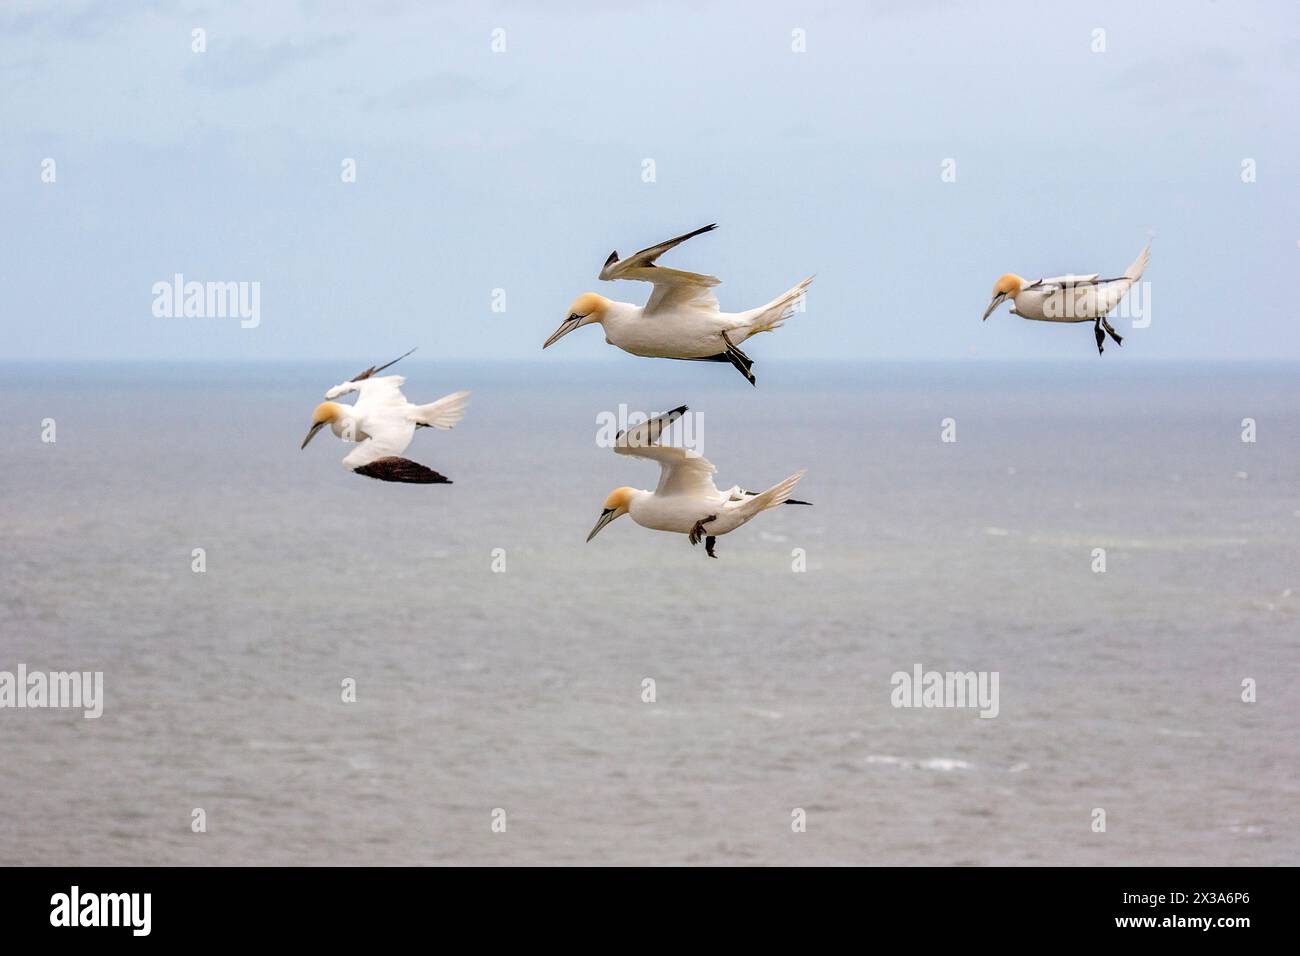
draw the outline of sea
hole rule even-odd
[[[326,431],[299,449],[323,392],[367,363],[1,363],[0,672],[102,672],[102,715],[57,707],[0,707],[0,865],[1296,865],[1300,856],[1300,364],[1149,363],[1110,353],[1075,363],[757,363],[755,389],[727,365],[616,358],[607,362],[402,362],[406,396],[418,403],[470,388],[469,413],[454,431],[420,430],[407,454],[453,479],[448,485],[385,484],[342,468],[346,448]],[[608,449],[608,423],[688,404],[691,445],[716,464],[718,486],[761,490],[804,468],[796,495],[814,506],[775,508],[718,541],[716,561],[681,536],[645,530],[624,517],[585,543],[613,487],[655,488],[657,466]],[[996,678],[996,715],[948,697],[920,707],[899,682],[919,671]]]

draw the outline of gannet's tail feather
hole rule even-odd
[[[799,309],[800,300],[815,277],[810,276],[768,304],[753,310],[749,313],[750,335],[773,330],[779,327]]]
[[[747,504],[755,514],[761,511],[780,506],[789,499],[796,485],[805,474],[807,470],[800,471],[752,498]]]
[[[434,402],[423,405],[414,406],[411,416],[418,425],[448,430],[461,421],[464,416],[470,393],[466,391],[459,391],[443,397]]]
[[[1130,266],[1125,270],[1124,277],[1134,282],[1140,279],[1149,262],[1151,242],[1149,240],[1143,250]]]

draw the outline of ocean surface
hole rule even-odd
[[[385,485],[346,473],[333,435],[298,449],[322,393],[376,356],[341,364],[5,364],[0,571],[0,669],[103,671],[104,716],[54,709],[0,709],[0,864],[1298,864],[1300,852],[1300,365],[1166,365],[1110,354],[1058,365],[757,363],[757,390],[727,366],[620,359],[607,363],[455,364],[405,360],[406,395],[425,402],[462,387],[474,392],[466,420],[452,433],[421,431],[407,454],[453,478],[451,486]],[[614,486],[655,487],[656,468],[597,446],[598,414],[685,404],[720,485],[762,489],[805,467],[798,495],[816,506],[778,508],[719,541],[717,562],[679,536],[649,532],[625,518],[583,543]],[[892,706],[891,674],[925,670],[999,673],[999,714]],[[56,442],[42,442],[42,420],[55,420]],[[1241,441],[1244,418],[1255,420],[1256,442]]]

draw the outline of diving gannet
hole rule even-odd
[[[300,447],[304,449],[320,429],[328,424],[335,435],[344,441],[360,444],[343,459],[344,466],[357,474],[385,481],[412,483],[451,483],[450,479],[427,467],[400,456],[411,442],[417,429],[423,427],[450,429],[463,418],[470,392],[458,391],[426,405],[411,405],[400,390],[406,379],[398,375],[376,377],[376,373],[394,365],[404,355],[382,366],[372,366],[361,374],[328,390],[325,401],[314,409],[311,427]],[[357,400],[349,406],[331,400],[351,392],[358,392]]]

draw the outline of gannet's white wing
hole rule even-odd
[[[409,404],[401,389],[405,381],[405,377],[393,375],[367,379],[359,382],[349,383],[358,395],[353,407],[356,415],[363,416],[373,409],[379,409],[396,406],[405,406]]]
[[[695,497],[717,497],[719,493],[712,478],[716,471],[715,465],[695,452],[678,447],[653,445],[640,447],[615,445],[615,452],[658,461],[661,468],[660,480],[654,492],[655,496],[689,495]]]
[[[1039,279],[1033,286],[1038,287],[1083,285],[1096,283],[1099,279],[1100,273],[1095,273],[1088,275],[1066,275]]]
[[[625,279],[651,282],[655,287],[642,313],[647,317],[658,312],[674,311],[683,307],[692,307],[707,311],[718,311],[718,301],[709,288],[721,283],[715,276],[659,267],[654,263],[664,253],[688,239],[716,228],[716,223],[704,227],[644,249],[623,260],[619,259],[616,251],[611,253],[599,275],[600,279],[610,281]]]
[[[381,366],[372,366],[350,379],[328,390],[324,397],[328,400],[333,399],[350,392],[359,390],[359,383],[372,378],[376,373],[384,370],[413,353],[417,349],[413,348],[397,358]]]
[[[406,400],[399,390],[405,379],[401,376],[384,376],[384,377],[345,382],[332,388],[325,393],[326,399],[334,399],[352,392],[358,393],[358,403],[368,396],[373,400],[382,399],[391,400],[395,394],[401,402]]]
[[[661,467],[661,475],[655,494],[661,496],[684,495],[717,497],[719,493],[712,479],[716,471],[715,466],[697,453],[679,447],[661,446],[656,443],[664,431],[687,411],[687,406],[682,406],[656,416],[617,435],[614,450],[618,453],[657,461]]]

